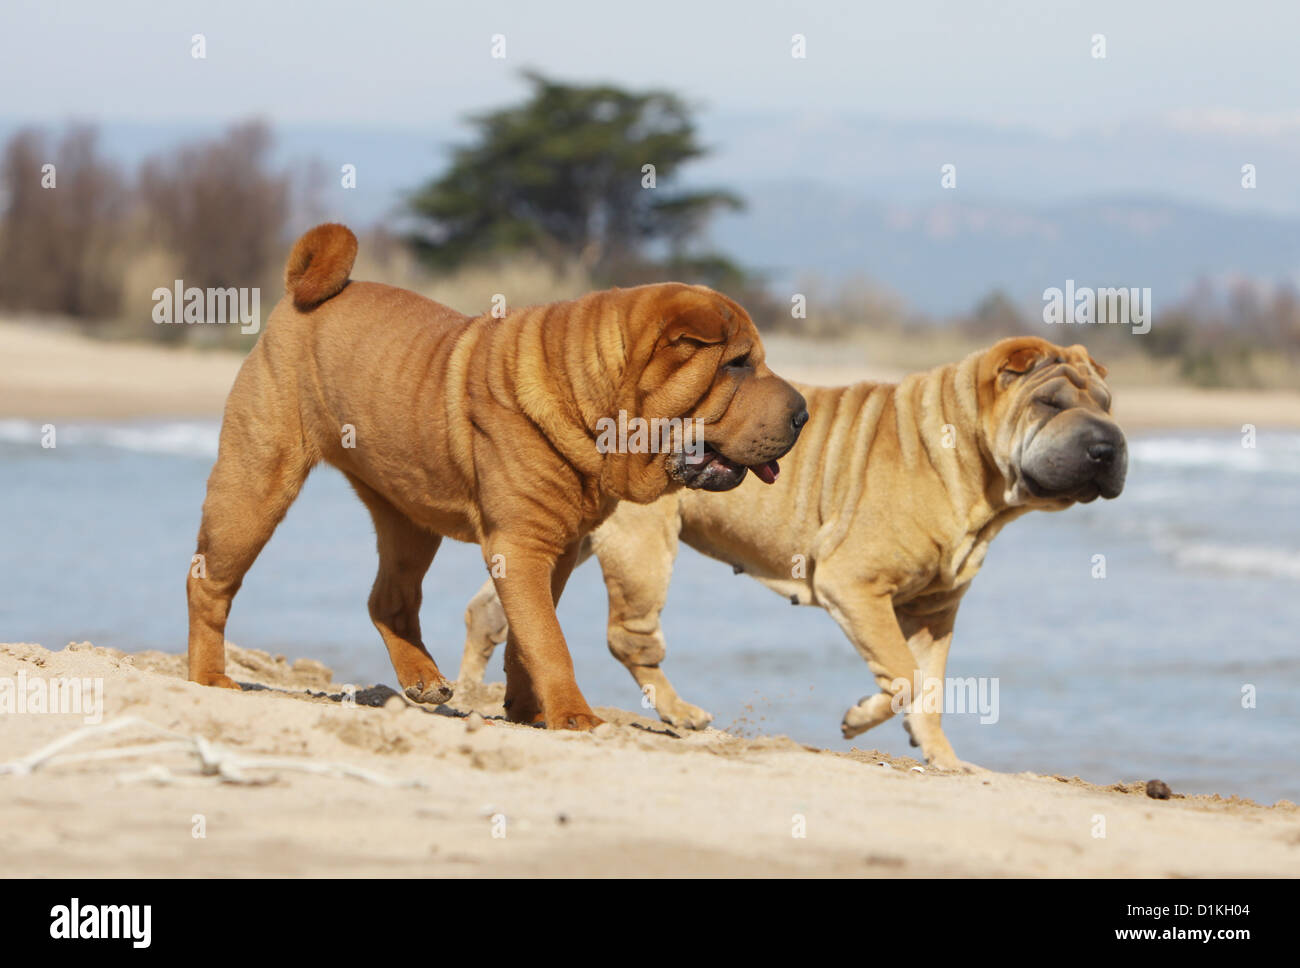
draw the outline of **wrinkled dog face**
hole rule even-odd
[[[739,485],[750,469],[765,483],[774,482],[780,469],[776,461],[792,448],[808,418],[804,397],[766,366],[763,347],[753,322],[738,304],[704,287],[684,287],[667,312],[655,357],[642,376],[641,384],[647,391],[646,405],[649,412],[671,412],[702,423],[702,439],[697,445],[665,456],[665,468],[670,479],[691,488],[721,492]]]
[[[985,355],[980,374],[981,410],[992,450],[1007,481],[1006,500],[1011,504],[1057,509],[1079,502],[1118,497],[1123,488],[1128,465],[1125,436],[1110,415],[1111,395],[1103,380],[1106,372],[1080,344],[1065,348],[1031,336],[1002,341]]]

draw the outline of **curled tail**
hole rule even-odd
[[[285,268],[285,288],[297,309],[308,310],[336,295],[346,284],[357,253],[358,245],[356,237],[346,226],[336,223],[326,223],[314,227],[300,237],[294,245]]]

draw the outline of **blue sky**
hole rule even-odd
[[[6,93],[3,114],[11,120],[224,120],[257,113],[279,122],[322,121],[415,126],[447,120],[518,96],[518,69],[530,65],[572,80],[612,79],[629,86],[666,85],[717,111],[739,112],[800,108],[901,119],[982,121],[1063,131],[1143,117],[1178,117],[1186,125],[1300,126],[1300,71],[1295,70],[1294,39],[1300,32],[1300,5],[1283,2],[969,2],[688,2],[664,0],[641,4],[562,0],[543,2],[173,2],[9,2],[0,28],[0,86]],[[1105,33],[1108,57],[1100,62],[1088,54],[1093,33]],[[207,38],[207,59],[190,58],[190,36],[199,31]],[[807,36],[807,59],[790,57],[790,36],[797,32]],[[505,34],[507,58],[490,58],[491,36]]]

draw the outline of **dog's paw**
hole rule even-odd
[[[451,698],[454,692],[453,685],[440,675],[436,680],[427,683],[423,678],[419,679],[404,688],[405,695],[414,702],[437,705],[445,702]]]
[[[670,706],[657,708],[660,719],[666,724],[683,729],[700,730],[707,728],[714,718],[711,713],[695,705],[679,700]]]
[[[949,754],[934,757],[928,760],[928,765],[933,769],[943,772],[947,772],[967,774],[987,773],[989,771],[982,767],[962,760],[953,755]]]
[[[904,717],[903,724],[904,729],[908,736],[910,746],[915,748],[921,746],[921,742],[917,737],[912,721],[912,717],[909,715]]]
[[[589,731],[606,722],[593,713],[586,712],[584,713],[562,713],[546,718],[547,729],[560,730]]]
[[[881,692],[865,698],[845,713],[841,726],[842,735],[846,739],[852,738],[870,729],[893,716],[892,698],[889,694]]]
[[[242,687],[227,675],[218,673],[208,674],[197,677],[193,680],[201,685],[229,689],[236,691],[241,691]]]
[[[539,707],[531,695],[523,698],[507,695],[503,703],[505,711],[505,717],[508,722],[524,725],[544,724],[545,720]]]

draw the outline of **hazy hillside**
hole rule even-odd
[[[1151,287],[1154,305],[1172,305],[1202,278],[1220,282],[1233,277],[1300,280],[1300,219],[1223,212],[1151,198],[1101,197],[1043,207],[963,199],[909,204],[859,198],[815,183],[787,181],[747,189],[750,207],[744,215],[720,217],[713,236],[721,247],[770,272],[778,284],[792,286],[810,270],[826,278],[860,275],[883,282],[916,308],[935,314],[964,310],[997,286],[1018,303],[1040,303],[1043,290],[1074,279],[1078,286]]]

